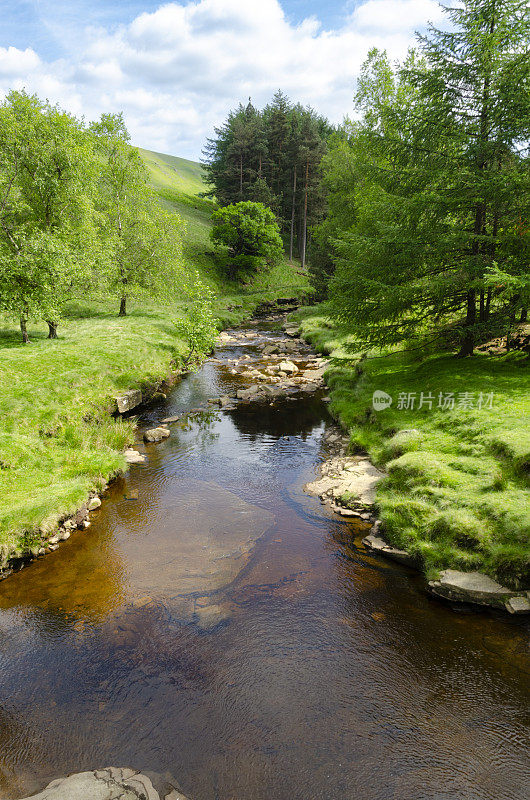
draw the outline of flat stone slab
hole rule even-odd
[[[512,607],[511,613],[525,613],[527,598],[520,592],[514,591],[500,584],[485,574],[476,571],[468,572],[447,569],[441,573],[439,579],[428,583],[429,588],[434,594],[447,599],[484,605],[510,610]],[[522,611],[515,611],[520,607]]]
[[[364,508],[370,508],[375,504],[377,484],[386,476],[379,470],[366,458],[346,457],[337,457],[329,460],[322,467],[322,477],[307,484],[304,488],[309,493],[335,500],[339,499],[346,494],[350,494],[354,499],[355,505]]]
[[[530,601],[528,596],[524,596],[520,595],[512,598],[508,600],[505,606],[508,612],[514,614],[526,614],[530,613]]]
[[[131,390],[115,398],[118,412],[122,414],[130,411],[142,403],[142,392],[139,390]]]
[[[54,780],[41,792],[23,800],[187,800],[187,798],[175,789],[161,795],[154,787],[151,779],[144,774],[132,769],[110,767],[105,769],[75,774],[65,778]]]
[[[396,561],[406,566],[415,567],[416,563],[414,558],[407,551],[392,547],[382,538],[375,533],[371,533],[362,540],[363,544],[371,550],[386,557]]]

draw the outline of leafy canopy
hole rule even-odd
[[[265,263],[271,266],[280,262],[283,252],[283,246],[275,216],[272,211],[261,203],[248,201],[230,205],[216,210],[212,216],[213,224],[211,239],[219,250],[228,249],[227,271],[233,277],[242,270],[257,268]]]

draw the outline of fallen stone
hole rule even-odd
[[[142,394],[140,390],[136,389],[137,390],[130,390],[123,395],[116,398],[117,409],[120,414],[127,413],[142,403]]]
[[[146,456],[140,453],[136,449],[128,448],[124,453],[127,464],[138,464],[146,462]]]
[[[163,425],[164,424],[169,424],[174,423],[180,420],[182,416],[178,415],[174,415],[166,418],[162,420]]]
[[[241,400],[249,400],[254,398],[258,394],[260,387],[255,384],[246,389],[239,389],[236,394],[236,397]]]
[[[441,572],[439,579],[428,583],[429,588],[433,594],[449,600],[489,606],[506,609],[507,603],[521,596],[521,593],[503,586],[485,574],[476,571],[468,572],[448,569]],[[519,602],[516,602],[515,607],[519,607]]]
[[[98,497],[94,497],[89,500],[88,505],[87,507],[89,511],[93,511],[101,506],[101,499]]]
[[[145,431],[143,437],[145,442],[152,443],[158,443],[170,436],[170,431],[166,428],[161,426]]]

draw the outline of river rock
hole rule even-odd
[[[236,395],[238,399],[247,401],[255,398],[261,388],[256,384],[255,384],[245,389],[241,389],[237,391]]]
[[[132,769],[110,767],[105,769],[75,774],[65,778],[54,780],[41,792],[23,800],[188,800],[182,794],[175,789],[171,788],[168,793],[160,794],[155,788],[151,779],[146,775]]]
[[[413,567],[416,566],[416,560],[407,551],[392,547],[380,536],[375,533],[371,533],[362,540],[363,544],[371,550],[375,552],[409,567]]]
[[[89,511],[93,511],[101,506],[101,499],[98,497],[94,497],[89,500],[88,505],[87,507]]]
[[[129,464],[138,464],[146,462],[146,456],[140,453],[136,450],[131,448],[127,448],[124,453],[126,462]]]
[[[285,360],[280,362],[278,366],[279,371],[283,372],[287,374],[294,374],[299,371],[298,367],[290,360]]]
[[[130,411],[142,403],[142,393],[139,389],[127,391],[124,395],[116,397],[117,410],[121,414],[123,414]]]
[[[165,427],[160,426],[158,427],[146,430],[143,437],[146,442],[151,443],[157,443],[162,441],[170,436],[170,430]]]
[[[449,569],[441,572],[439,579],[428,583],[428,587],[433,594],[454,601],[465,602],[507,609],[513,613],[525,613],[527,598],[522,594],[503,586],[488,576],[477,571],[465,572]]]
[[[505,606],[508,611],[513,614],[523,614],[530,613],[530,602],[529,598],[521,595],[519,595],[508,600]]]
[[[351,496],[351,503],[362,509],[370,508],[375,504],[377,484],[386,476],[365,458],[353,457],[335,457],[325,462],[321,469],[322,475],[320,479],[309,483],[304,487],[307,492],[323,497],[339,501],[345,493]]]

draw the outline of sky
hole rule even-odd
[[[437,0],[264,0],[181,0],[165,3],[141,0],[0,0],[0,97],[13,88],[29,91],[91,121],[102,113],[122,111],[134,143],[140,147],[198,160],[207,137],[223,122],[230,109],[251,98],[255,106],[262,107],[280,87],[293,101],[310,105],[336,123],[352,113],[356,77],[370,47],[385,48],[393,59],[402,59],[415,40],[415,31],[424,31],[429,21],[439,26],[443,15]]]

